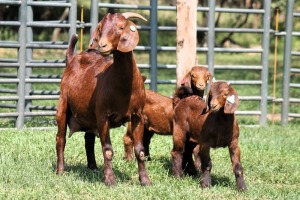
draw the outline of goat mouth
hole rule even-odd
[[[203,86],[204,87],[200,86],[195,87],[198,89],[196,90],[203,91],[204,91],[205,87]]]
[[[220,108],[220,107],[216,105],[216,106],[211,107],[213,106],[211,106],[210,110],[213,112],[217,112]]]
[[[102,47],[101,49],[98,45],[96,49],[102,54],[100,55],[106,56],[110,54],[111,52],[111,50],[104,51]]]
[[[101,54],[101,55],[106,56],[107,56],[111,53],[110,49],[109,51],[103,51],[99,50]]]

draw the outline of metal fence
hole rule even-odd
[[[278,35],[286,36],[285,37],[284,57],[283,88],[282,111],[281,115],[282,119],[282,124],[288,124],[289,117],[298,118],[300,117],[299,107],[300,99],[299,90],[300,92],[300,83],[295,81],[294,77],[300,76],[300,70],[299,66],[292,66],[291,62],[293,58],[298,57],[299,59],[300,54],[299,50],[293,49],[292,44],[293,38],[300,36],[300,32],[295,30],[293,23],[294,19],[300,19],[300,12],[294,11],[294,0],[289,0],[286,9],[290,12],[286,12],[286,27],[285,32],[278,33]],[[297,109],[293,109],[294,106]],[[295,105],[298,104],[298,107]]]
[[[12,118],[16,119],[16,128],[21,129],[24,125],[24,121],[26,117],[38,116],[51,116],[55,115],[55,105],[34,105],[33,100],[47,100],[52,99],[57,100],[59,96],[59,91],[54,91],[50,89],[44,89],[41,87],[32,87],[37,83],[53,83],[57,85],[60,83],[60,75],[40,75],[36,72],[32,73],[33,69],[54,68],[65,68],[64,57],[60,59],[53,59],[35,60],[33,54],[33,50],[48,49],[66,49],[70,36],[75,33],[78,28],[87,27],[93,31],[99,20],[99,15],[101,9],[107,8],[112,8],[120,10],[141,10],[149,12],[149,20],[148,25],[142,26],[138,26],[138,29],[149,32],[149,45],[139,46],[134,51],[141,51],[149,53],[149,63],[138,63],[138,68],[149,70],[150,77],[146,82],[152,90],[157,90],[157,85],[162,84],[176,84],[176,80],[161,80],[157,78],[159,69],[175,70],[177,65],[168,63],[159,63],[157,57],[162,52],[176,52],[176,46],[157,46],[157,35],[161,32],[165,32],[176,31],[176,26],[158,26],[158,14],[165,12],[176,12],[176,6],[165,6],[157,5],[157,0],[151,0],[148,5],[133,5],[102,3],[97,0],[91,0],[91,15],[90,22],[80,23],[77,19],[77,7],[76,0],[57,1],[36,1],[30,0],[20,1],[17,0],[13,1],[1,1],[0,5],[18,6],[19,14],[19,19],[16,21],[0,21],[0,26],[13,26],[19,28],[18,41],[0,41],[0,48],[13,48],[17,50],[17,57],[14,59],[0,58],[0,68],[2,68],[0,75],[0,84],[15,84],[17,89],[13,90],[0,88],[0,108],[10,108],[8,112],[0,113],[0,117],[5,118]],[[299,114],[289,112],[290,103],[300,103],[299,99],[290,98],[289,87],[299,88],[299,84],[290,82],[290,73],[299,73],[299,69],[294,68],[290,68],[290,59],[291,55],[300,55],[291,51],[291,46],[292,36],[299,36],[299,32],[292,32],[293,19],[300,15],[292,12],[287,12],[286,20],[287,26],[285,33],[276,33],[270,28],[271,12],[271,0],[263,0],[264,9],[258,9],[222,8],[216,7],[216,0],[210,0],[207,7],[197,7],[198,13],[206,13],[208,22],[206,27],[198,27],[196,31],[206,33],[207,47],[197,47],[197,54],[201,55],[206,54],[206,59],[201,63],[208,66],[210,70],[213,74],[217,74],[221,71],[244,70],[253,71],[258,74],[259,78],[247,80],[237,80],[239,79],[227,80],[234,85],[244,87],[250,87],[254,86],[258,88],[258,94],[249,96],[244,95],[240,97],[241,101],[245,101],[258,102],[258,109],[238,111],[236,114],[246,116],[257,116],[259,120],[258,124],[263,125],[267,124],[267,107],[268,103],[273,101],[282,103],[282,123],[286,125],[288,117],[300,117]],[[268,67],[269,45],[270,37],[275,34],[285,36],[285,48],[283,92],[283,99],[268,96]],[[215,27],[215,18],[217,13],[244,13],[261,15],[262,19],[262,28],[229,28]],[[215,38],[216,34],[225,33],[229,32],[251,34],[260,34],[261,38],[261,43],[259,48],[221,48],[215,46]],[[33,21],[32,10],[41,6],[62,7],[71,9],[68,20],[41,21],[41,22]],[[261,62],[257,65],[222,65],[214,62],[216,55],[221,53],[228,54],[233,53],[244,54],[258,54]],[[33,41],[33,35],[34,27],[56,28],[58,27],[68,29],[68,38],[64,41],[59,42],[41,41]],[[287,10],[293,10],[294,1],[289,0],[287,4]],[[15,73],[6,73],[4,69],[16,69]]]

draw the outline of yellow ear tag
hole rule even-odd
[[[131,24],[130,29],[133,33],[134,32],[136,31],[136,27],[132,25]]]

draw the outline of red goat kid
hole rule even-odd
[[[67,66],[63,75],[61,83],[61,92],[57,112],[57,120],[58,130],[56,138],[57,164],[57,173],[60,174],[64,171],[64,152],[66,140],[66,130],[68,125],[70,129],[70,136],[73,132],[80,131],[85,131],[85,144],[88,166],[92,170],[97,168],[94,151],[95,135],[100,137],[104,159],[104,184],[113,186],[116,182],[114,173],[112,167],[113,149],[111,143],[109,129],[120,126],[126,122],[131,121],[133,131],[132,135],[139,173],[139,177],[141,185],[150,185],[151,183],[146,171],[144,160],[144,149],[142,141],[144,126],[144,122],[142,112],[145,102],[145,95],[144,82],[136,64],[132,51],[138,43],[139,37],[136,27],[128,18],[133,17],[144,19],[143,17],[135,13],[115,14],[107,14],[98,24],[91,41],[90,47],[98,50],[91,49],[81,53],[73,57],[74,47],[77,41],[77,36],[73,36],[71,43],[67,52]],[[113,59],[109,54],[113,53]]]
[[[211,186],[211,177],[210,173],[212,166],[210,155],[210,148],[224,147],[228,146],[233,169],[235,175],[237,188],[240,190],[246,190],[246,187],[243,176],[243,170],[240,158],[240,149],[238,144],[239,128],[237,120],[234,114],[238,106],[239,100],[235,89],[225,82],[215,82],[211,84],[207,97],[207,105],[203,100],[196,96],[187,97],[181,100],[177,105],[174,110],[173,139],[174,145],[171,153],[172,157],[172,172],[174,176],[178,177],[182,176],[182,170],[183,154],[191,155],[191,152],[185,152],[194,149],[185,146],[187,140],[195,142],[199,144],[199,153],[201,164],[201,168],[202,174],[200,183],[203,188]]]
[[[145,156],[151,161],[149,147],[152,137],[155,133],[161,135],[171,135],[173,128],[173,99],[159,94],[150,90],[146,90],[146,100],[144,109],[143,114],[145,122],[143,142],[145,150]],[[181,85],[187,86],[192,89],[192,93],[187,95],[195,94],[202,97],[208,81],[212,80],[212,76],[208,70],[208,68],[203,66],[194,66],[185,76],[183,80],[181,81]],[[132,131],[129,124],[126,132],[123,137],[125,153],[125,159],[129,160],[133,160],[133,154],[132,150],[133,148],[133,144],[131,136],[132,135]],[[178,98],[178,100],[182,98]]]

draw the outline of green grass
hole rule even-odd
[[[103,162],[99,139],[96,144],[96,154],[99,171],[93,172],[86,168],[86,161],[83,134],[77,133],[67,140],[65,153],[66,171],[61,177],[55,174],[56,157],[55,148],[55,139],[56,129],[41,130],[35,129],[26,129],[19,131],[11,129],[1,130],[0,139],[0,171],[1,175],[0,184],[0,199],[298,199],[300,195],[300,162],[300,150],[299,146],[300,140],[299,125],[275,126],[259,128],[241,127],[240,141],[242,162],[248,191],[244,193],[238,192],[235,186],[235,182],[227,149],[218,149],[210,151],[213,163],[212,176],[213,184],[212,188],[203,190],[199,186],[199,174],[195,177],[184,177],[180,180],[171,176],[170,152],[172,147],[172,137],[155,135],[151,144],[152,161],[146,162],[147,170],[153,185],[148,187],[143,187],[139,185],[136,162],[127,162],[123,160],[123,149],[122,136],[125,132],[125,128],[112,129],[111,136],[115,154],[113,161],[113,167],[117,180],[117,185],[113,187],[106,187],[102,181],[102,166]]]

